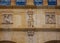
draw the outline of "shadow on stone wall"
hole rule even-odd
[[[4,41],[0,41],[0,43],[17,43],[13,41],[2,40]]]
[[[60,40],[53,40],[45,42],[46,43],[60,43]]]

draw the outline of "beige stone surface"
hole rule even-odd
[[[57,5],[60,6],[60,0],[57,0]]]
[[[27,5],[34,5],[34,1],[32,0],[25,0],[27,1]]]
[[[27,16],[27,11],[32,10],[33,10],[34,14],[33,12],[34,24],[34,28],[38,28],[36,29],[40,28],[44,29],[42,28],[51,28],[49,29],[56,28],[60,28],[60,10],[58,9],[0,9],[0,28],[4,28],[5,29],[12,28],[10,29],[14,28],[18,29],[19,28],[20,29],[29,28],[27,22],[28,17]],[[60,32],[56,32],[48,31],[50,32],[46,31],[42,32],[43,31],[35,32],[36,33],[32,36],[34,37],[30,37],[33,39],[29,39],[30,38],[27,33],[28,32],[20,31],[0,31],[0,41],[5,40],[13,41],[17,43],[44,43],[44,42],[52,40],[60,40]],[[45,18],[46,12],[55,12],[56,18],[56,24],[46,24],[45,22]],[[12,14],[13,16],[12,20],[13,18],[13,24],[11,25],[3,25],[2,23],[2,19],[3,21],[2,16],[4,14]],[[27,5],[34,5],[33,2],[33,0],[25,0],[27,1]],[[13,6],[17,5],[15,4],[15,0],[10,0],[12,1],[11,4]],[[49,5],[47,4],[47,0],[44,0],[43,5],[44,3],[44,7],[45,6]],[[57,3],[58,7],[60,4],[60,0],[58,0]],[[31,42],[29,41],[31,40]]]
[[[27,19],[28,19],[27,16],[27,11],[30,9],[12,9],[14,10],[10,9],[1,9],[0,12],[0,18],[1,18],[0,23],[0,25],[1,23],[0,28],[10,27],[11,28],[28,28]],[[60,23],[59,25],[60,21],[60,18],[59,20],[60,14],[60,10],[58,9],[33,9],[34,14],[33,12],[34,24],[34,28],[60,28]],[[46,24],[45,22],[45,18],[46,12],[55,12],[56,18],[56,24]],[[1,24],[2,20],[2,15],[5,14],[12,14],[13,16],[12,20],[13,18],[13,24],[11,25],[10,26]]]
[[[16,0],[11,0],[11,6],[15,6],[16,4]]]
[[[48,5],[47,0],[43,0],[43,6],[47,6]]]
[[[28,37],[27,32],[23,32],[19,31],[21,32],[17,31],[19,32],[15,31],[3,31],[5,32],[0,32],[0,41],[5,40],[13,41],[17,43],[30,43],[29,39],[29,35]],[[35,32],[34,36],[33,34],[31,41],[32,39],[31,43],[43,43],[47,41],[54,40],[60,40],[60,32],[55,32],[49,31],[51,32],[45,31],[47,32]]]

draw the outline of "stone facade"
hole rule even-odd
[[[27,12],[32,9],[15,9],[11,10],[13,9],[0,9],[0,25],[1,23],[0,27],[3,28],[7,27],[8,28],[29,28],[28,25],[28,19],[29,17]],[[41,28],[60,28],[60,19],[59,21],[60,15],[60,10],[58,9],[33,9],[32,8],[33,14],[33,18],[32,16],[33,20],[32,22],[35,22],[33,23],[34,27],[32,28],[38,28],[36,29]],[[3,20],[3,18],[4,14],[8,15],[11,14],[12,16],[12,20],[9,21],[12,21],[13,24],[9,24],[9,25],[2,24]],[[49,14],[53,15],[51,14],[52,12],[55,16],[53,19],[53,17],[49,19],[51,19],[50,23],[51,21],[56,23],[51,24],[47,24],[46,22],[47,20],[46,16],[48,12],[48,16]],[[8,17],[7,19],[9,19]],[[6,10],[7,10],[7,11],[6,12]],[[54,22],[54,20],[55,20],[55,21]]]
[[[32,8],[28,9],[17,9],[19,8],[15,9],[10,9],[12,8],[8,9],[9,8],[5,9],[1,8],[3,9],[0,9],[0,41],[6,40],[7,41],[12,41],[18,43],[44,43],[48,41],[55,40],[60,40],[60,31],[58,31],[56,30],[59,29],[60,30],[60,9],[51,8],[53,9],[46,8],[45,10],[45,8],[43,9],[39,8],[41,9],[36,8],[38,9],[34,8],[36,9],[30,9]],[[34,6],[33,0],[25,0],[27,1],[26,5],[29,6]],[[15,0],[11,0],[11,6],[15,6],[14,7],[16,6]],[[43,0],[44,2],[43,3],[43,7],[46,6],[48,6],[47,0]],[[57,6],[60,6],[60,0],[57,0]],[[51,31],[46,31],[48,30],[53,30]],[[35,29],[36,28],[35,32],[33,29]],[[41,28],[43,31],[40,31]],[[26,31],[26,29],[28,30],[30,31]],[[43,30],[48,29],[45,31]],[[57,31],[53,31],[54,30],[55,30]],[[22,30],[24,31],[21,31]]]
[[[15,31],[17,32],[13,31],[14,32],[10,31],[12,32],[0,32],[0,41],[5,40],[14,41],[12,42],[21,43],[44,43],[48,41],[55,40],[60,40],[60,32],[50,32],[52,31],[48,32],[49,31],[45,32],[35,32],[33,36],[28,36],[27,32],[19,32]]]

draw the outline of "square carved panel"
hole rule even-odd
[[[55,12],[46,12],[45,18],[46,20],[46,24],[56,24]]]
[[[12,14],[3,14],[2,17],[2,24],[13,24],[13,18]]]

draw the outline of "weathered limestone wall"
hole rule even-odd
[[[34,23],[34,28],[60,28],[60,10],[58,9],[12,9],[14,10],[10,9],[0,9],[0,28],[8,27],[11,28],[28,28],[28,15],[27,17],[28,13],[26,13],[30,10],[33,11],[33,15]],[[54,12],[55,14],[56,24],[46,24],[46,12]],[[12,14],[13,18],[12,17],[13,21],[12,19],[13,24],[9,25],[6,25],[2,24],[3,16],[3,14]]]
[[[49,31],[45,32],[35,32],[35,33],[32,38],[33,39],[29,39],[29,35],[28,37],[27,32],[23,32],[11,31],[10,32],[4,31],[5,32],[0,32],[0,41],[5,40],[13,41],[17,43],[43,43],[47,41],[56,40],[60,40],[60,32],[47,32]],[[33,40],[31,42],[28,40]]]

